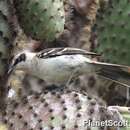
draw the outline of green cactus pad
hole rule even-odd
[[[0,76],[2,76],[7,68],[8,61],[9,55],[9,49],[10,49],[13,36],[12,37],[13,31],[11,29],[9,22],[9,20],[7,19],[9,19],[11,15],[9,7],[9,2],[6,0],[0,0]]]
[[[102,9],[98,12],[97,19],[96,23],[93,29],[93,31],[97,36],[97,41],[98,45],[96,46],[95,51],[99,53],[102,53],[102,59],[103,59],[108,62],[121,64],[126,65],[130,65],[130,25],[130,1],[128,0],[109,0],[108,4],[106,8]]]
[[[14,0],[14,3],[18,17],[20,24],[26,34],[37,40],[53,41],[56,38],[63,32],[64,28],[65,18],[64,14],[64,10],[63,1],[61,0]]]

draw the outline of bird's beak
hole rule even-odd
[[[14,68],[15,67],[11,65],[8,70],[7,74],[9,75],[13,72]]]

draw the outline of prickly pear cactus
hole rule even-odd
[[[7,77],[6,73],[8,69],[8,65],[11,51],[12,44],[14,36],[13,26],[11,26],[12,24],[11,25],[12,15],[12,11],[11,4],[9,0],[0,0],[0,112],[2,112],[5,108],[4,109],[6,102],[5,104],[6,90],[7,88],[5,84],[6,84]]]
[[[64,12],[63,1],[61,0],[14,0],[14,3],[18,17],[20,24],[23,29],[28,36],[30,36],[35,39],[38,40],[52,41],[56,38],[62,33],[64,29],[64,25],[65,19]]]
[[[7,61],[9,57],[10,53],[9,52],[10,49],[13,36],[13,31],[11,30],[11,26],[9,24],[9,20],[11,16],[10,10],[10,6],[8,0],[0,0],[0,76],[2,76],[5,72],[7,68],[7,66],[6,66],[8,62]]]
[[[41,94],[33,94],[24,98],[21,102],[17,102],[17,104],[14,100],[12,103],[7,106],[7,108],[6,112],[4,116],[4,122],[7,126],[9,130],[44,130],[53,130],[64,130],[62,129],[69,130],[83,130],[87,129],[96,130],[100,130],[100,128],[96,127],[92,128],[88,126],[87,125],[87,121],[101,121],[111,119],[109,120],[118,121],[123,121],[117,113],[102,106],[100,106],[96,99],[92,99],[91,97],[72,91],[65,90],[67,91],[45,91]],[[107,129],[105,127],[101,129],[103,130]],[[113,127],[113,130],[117,129]]]
[[[130,46],[130,42],[129,38],[130,30],[130,23],[129,25],[130,17],[130,1],[128,0],[109,0],[108,4],[105,9],[100,9],[99,13],[98,14],[96,23],[93,29],[94,32],[96,37],[97,37],[97,41],[98,45],[95,48],[95,49],[98,53],[102,53],[102,58],[106,61],[108,62],[121,64],[130,65],[130,52],[129,54]]]

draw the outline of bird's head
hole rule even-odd
[[[27,70],[28,69],[28,65],[32,59],[34,55],[33,53],[24,51],[25,52],[22,52],[14,56],[14,58],[13,58],[8,70],[8,74],[9,74],[14,70]]]

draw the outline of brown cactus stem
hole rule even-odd
[[[99,0],[91,0],[93,1],[89,2],[89,6],[86,6],[86,11],[84,7],[84,9],[82,9],[87,12],[85,14],[83,17],[86,17],[87,20],[85,25],[83,29],[82,30],[81,34],[80,41],[82,44],[82,48],[88,50],[90,50],[91,42],[90,41],[91,33],[91,29],[95,21],[98,8],[99,8],[99,2],[100,4]]]
[[[95,0],[72,0],[73,3],[77,11],[82,15],[86,15],[88,10],[91,5]]]

